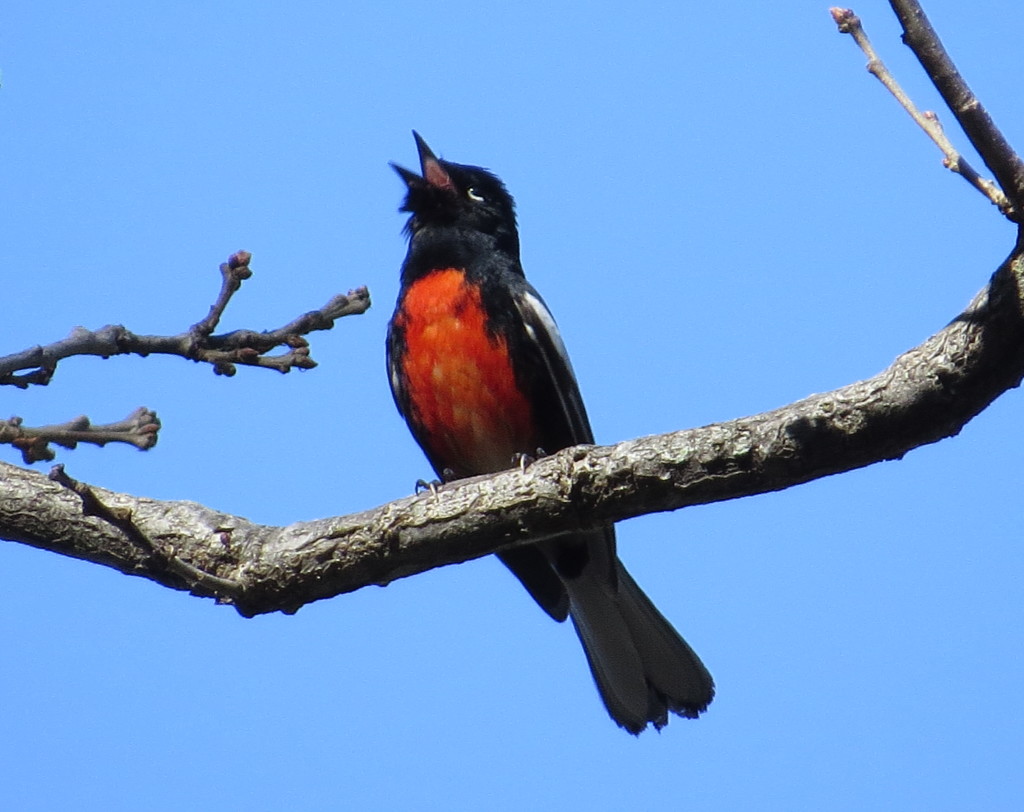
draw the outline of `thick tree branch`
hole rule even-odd
[[[189,360],[211,364],[217,374],[234,375],[237,364],[272,369],[285,373],[293,367],[308,369],[316,366],[304,336],[313,331],[331,329],[338,318],[365,312],[370,307],[370,297],[365,287],[332,298],[324,307],[304,314],[279,329],[261,332],[239,330],[219,335],[212,335],[228,303],[243,281],[251,276],[249,252],[239,251],[221,266],[222,288],[208,316],[184,332],[171,336],[137,335],[120,325],[109,325],[94,331],[76,327],[66,339],[44,346],[36,346],[0,359],[0,385],[12,385],[20,388],[48,384],[60,360],[77,355],[93,355],[105,358],[125,354],[149,355],[154,354],[175,355]],[[288,351],[273,356],[266,354],[281,346],[287,347]]]
[[[72,478],[67,474],[63,465],[55,465],[48,478],[74,493],[81,499],[83,515],[98,517],[118,530],[139,550],[148,551],[155,569],[171,573],[209,594],[220,596],[236,597],[239,593],[239,584],[204,572],[182,560],[167,545],[145,535],[135,522],[131,508],[109,506],[99,497],[93,488]]]
[[[1024,373],[1024,252],[1019,245],[988,285],[952,323],[872,378],[753,417],[602,447],[577,447],[499,475],[457,482],[354,515],[278,527],[263,526],[192,503],[158,501],[90,488],[91,495],[115,515],[130,515],[132,530],[83,512],[81,499],[38,473],[9,466],[0,466],[0,536],[94,562],[233,604],[245,615],[276,611],[292,612],[309,602],[487,554],[501,548],[608,521],[771,491],[900,456],[912,449],[955,434],[999,394],[1019,384]]]
[[[1016,248],[966,310],[943,329],[872,378],[753,417],[604,447],[577,447],[502,474],[453,483],[358,514],[280,527],[263,526],[189,502],[163,502],[87,487],[58,470],[51,479],[12,466],[0,465],[0,537],[102,564],[234,605],[243,615],[296,610],[306,603],[483,555],[505,547],[634,516],[778,490],[817,478],[898,457],[917,447],[953,435],[1002,392],[1019,385],[1024,372],[1024,246],[1019,235]],[[961,80],[915,2],[891,0],[907,31],[906,37],[1018,211],[1022,210],[1020,163]],[[247,335],[210,336],[237,284],[226,271],[224,287],[209,317],[182,336],[189,347],[207,340],[206,348],[228,352],[243,349],[260,356],[265,350]],[[298,329],[290,325],[275,333],[302,333],[329,316],[321,312]],[[37,362],[35,374],[48,375],[54,364]]]

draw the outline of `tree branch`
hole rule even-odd
[[[867,70],[880,81],[944,154],[943,166],[960,175],[998,207],[1010,220],[1018,220],[1017,212],[1001,189],[992,181],[981,177],[973,167],[956,149],[947,136],[936,114],[932,112],[921,112],[892,75],[873,47],[858,16],[850,9],[832,7],[830,11],[840,33],[850,34],[868,59]]]
[[[900,356],[878,376],[759,415],[606,447],[582,446],[565,450],[522,469],[453,483],[361,513],[280,527],[263,526],[189,502],[164,502],[111,492],[77,483],[58,470],[52,481],[35,472],[0,464],[0,537],[90,561],[235,605],[243,615],[296,610],[307,603],[521,544],[638,515],[773,491],[903,455],[911,449],[954,435],[999,394],[1018,385],[1024,375],[1024,243],[1019,232],[1017,246],[963,313],[924,343]],[[892,0],[898,14],[905,9],[907,37],[938,85],[942,80],[961,123],[972,128],[972,141],[1020,211],[1020,163],[963,84],[915,3]],[[209,316],[177,340],[218,342],[218,351],[264,352],[247,335],[210,336],[237,284],[225,274],[224,286]],[[300,333],[330,316],[320,312],[293,330]],[[297,322],[274,333],[289,334]]]
[[[144,451],[155,446],[160,425],[159,419],[155,413],[141,406],[121,421],[100,425],[93,425],[87,416],[80,416],[64,424],[38,427],[25,427],[21,417],[13,417],[0,423],[0,443],[12,445],[20,450],[25,464],[53,460],[55,453],[49,444],[54,443],[68,449],[74,449],[81,442],[104,446],[110,442],[128,443]]]
[[[370,297],[366,287],[333,297],[323,308],[305,313],[281,328],[262,332],[239,330],[219,335],[212,335],[228,303],[243,281],[251,276],[249,265],[251,254],[240,250],[221,266],[222,288],[208,316],[184,332],[173,336],[136,335],[120,325],[109,325],[94,331],[76,327],[66,339],[44,346],[36,346],[0,359],[0,385],[11,385],[20,388],[48,384],[60,360],[77,355],[92,355],[107,358],[117,355],[134,354],[145,356],[152,354],[174,355],[194,361],[212,364],[216,374],[235,375],[237,365],[260,367],[286,373],[293,367],[308,369],[315,367],[317,363],[310,357],[308,343],[303,336],[313,331],[331,329],[338,318],[365,312],[370,307]],[[289,347],[288,351],[275,356],[266,355],[279,346]]]
[[[889,0],[891,5],[904,30],[903,41],[912,50],[974,147],[993,174],[1017,212],[1024,210],[1024,164],[992,120],[987,111],[970,89],[942,44],[917,0]]]
[[[81,499],[83,515],[98,517],[120,531],[136,549],[148,551],[155,564],[154,569],[164,570],[182,578],[193,586],[202,590],[199,594],[207,594],[217,597],[225,596],[234,597],[238,595],[239,584],[204,572],[177,557],[174,552],[165,545],[145,535],[135,522],[130,508],[115,508],[104,503],[93,488],[72,478],[67,474],[63,465],[55,465],[48,478],[74,493]]]
[[[244,616],[275,611],[294,612],[306,603],[480,556],[505,547],[629,517],[778,490],[817,478],[900,457],[911,449],[953,435],[1003,391],[1018,385],[1024,375],[1024,250],[1020,244],[984,289],[952,323],[872,378],[753,417],[603,447],[580,446],[497,475],[456,482],[361,513],[280,527],[263,526],[189,502],[164,502],[91,488],[92,495],[110,511],[128,511],[137,534],[83,512],[81,502],[64,488],[31,471],[0,465],[0,536],[100,564],[235,605]],[[188,566],[169,566],[171,557]]]

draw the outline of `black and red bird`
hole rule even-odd
[[[568,356],[548,307],[523,275],[513,199],[497,177],[485,169],[440,160],[415,132],[422,174],[392,164],[409,189],[401,210],[408,213],[409,249],[401,270],[401,288],[387,337],[387,361],[394,400],[438,476],[445,481],[513,468],[516,458],[593,442],[593,435]],[[617,558],[614,528],[607,526],[497,553],[539,604],[557,622],[571,617],[601,696],[613,720],[635,735],[651,723],[658,729],[667,723],[668,711],[695,719],[713,699],[713,680],[698,657],[640,589]]]

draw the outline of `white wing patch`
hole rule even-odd
[[[593,443],[593,435],[580,396],[574,371],[566,349],[553,317],[543,301],[535,291],[527,289],[516,301],[526,332],[541,352],[552,386],[557,393],[564,416],[577,443]]]
[[[575,375],[565,346],[553,317],[544,303],[533,291],[524,293],[522,300],[529,312],[521,312],[527,331],[533,341],[543,344],[536,332],[534,323],[538,324],[543,330],[548,341],[552,344],[575,381]]]
[[[398,373],[398,369],[395,365],[391,364],[389,366],[390,379],[392,391],[397,394],[402,392],[401,379]]]

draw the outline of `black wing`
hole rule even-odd
[[[543,425],[542,433],[550,446],[543,449],[548,454],[576,444],[593,443],[593,435],[570,360],[554,319],[539,293],[524,280],[520,279],[516,285],[515,306],[524,328],[524,339],[531,344],[532,354],[540,360],[533,371],[534,379],[531,383],[532,396],[540,414],[535,416]]]

